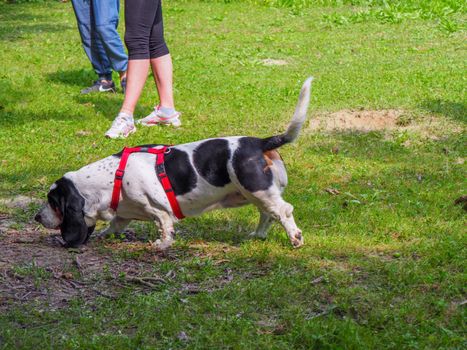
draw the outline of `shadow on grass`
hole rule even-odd
[[[0,127],[7,127],[9,126],[14,127],[20,124],[26,124],[31,123],[31,121],[58,120],[64,121],[69,120],[82,120],[83,116],[67,112],[58,112],[36,113],[30,112],[26,113],[23,111],[2,111],[0,108]]]
[[[467,124],[467,104],[463,102],[444,101],[439,99],[430,99],[425,101],[419,106],[423,109],[428,111],[432,113],[441,114],[454,120],[462,122]]]
[[[38,10],[37,6],[32,5],[9,3],[5,4],[0,2],[0,40],[7,41],[14,41],[23,39],[23,35],[62,32],[69,30],[75,30],[76,26],[51,23],[36,23],[39,21],[44,21],[49,19],[49,16],[45,16],[31,11]]]
[[[74,70],[62,70],[52,73],[47,74],[46,79],[50,82],[62,84],[79,87],[83,88],[89,86],[93,81],[97,79],[96,74],[92,70],[84,69],[76,69]]]
[[[82,95],[78,95],[73,98],[80,104],[91,104],[95,111],[105,117],[108,121],[112,121],[117,115],[122,105],[123,101],[123,95],[118,92],[116,93],[97,93]],[[139,108],[136,109],[139,110]],[[134,114],[137,115],[137,113]]]
[[[2,24],[9,24],[12,22],[20,21],[24,23],[32,21],[44,20],[49,20],[51,17],[39,14],[33,14],[25,12],[25,6],[18,7],[11,3],[6,4],[0,4],[1,13],[0,18]]]
[[[108,120],[112,121],[119,111],[123,102],[123,95],[119,89],[119,85],[116,81],[117,89],[117,93],[93,93],[84,95],[79,94],[73,98],[78,104],[91,104],[96,112],[102,113]],[[74,70],[63,70],[47,74],[47,80],[53,83],[61,84],[76,87],[77,91],[89,86],[98,78],[92,70],[84,69],[76,69]],[[137,106],[137,113],[141,107]]]
[[[62,25],[47,24],[43,24],[25,25],[22,22],[21,26],[14,24],[9,25],[0,27],[0,41],[15,41],[27,38],[23,37],[32,34],[37,35],[41,35],[44,33],[65,32],[63,31],[74,29],[70,26]]]
[[[194,240],[210,241],[226,243],[237,246],[244,242],[253,239],[248,235],[254,231],[256,223],[252,225],[251,221],[245,219],[245,215],[242,215],[241,211],[233,209],[227,209],[233,216],[232,220],[223,218],[213,217],[213,215],[207,214],[195,218],[191,218],[178,224],[176,232],[185,239]]]

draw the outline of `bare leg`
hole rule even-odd
[[[139,60],[128,60],[127,82],[127,86],[123,104],[120,111],[132,115],[134,112],[135,108],[140,96],[146,81],[148,73],[150,63],[150,59],[143,59]]]
[[[168,54],[163,56],[151,59],[150,58],[150,62],[153,73],[159,96],[161,106],[169,108],[174,108],[173,87],[173,69],[172,62],[170,54]]]
[[[96,237],[98,239],[102,239],[109,235],[113,233],[118,233],[122,232],[125,228],[131,221],[131,220],[121,218],[117,216],[111,221],[109,226],[98,234]]]

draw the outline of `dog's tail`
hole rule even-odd
[[[298,136],[302,127],[303,123],[305,122],[310,98],[311,84],[313,80],[313,77],[309,77],[304,83],[301,89],[297,105],[296,106],[295,112],[289,125],[286,132],[282,134],[262,139],[262,148],[263,152],[275,149],[287,143],[293,142]]]

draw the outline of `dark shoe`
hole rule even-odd
[[[114,81],[110,81],[96,80],[92,86],[81,90],[81,94],[88,94],[94,92],[111,92],[116,93]]]
[[[125,95],[126,89],[127,79],[125,78],[123,78],[120,83],[121,85],[123,95],[124,93]]]

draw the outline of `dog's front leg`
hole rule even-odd
[[[174,240],[174,232],[173,221],[169,214],[165,212],[159,212],[155,222],[158,227],[161,234],[161,239],[157,239],[153,244],[153,247],[157,250],[165,250],[169,248],[173,244]]]
[[[108,227],[97,234],[96,237],[98,239],[103,239],[107,237],[109,235],[113,233],[119,233],[123,231],[131,221],[132,220],[126,219],[124,219],[120,217],[116,216],[110,223]]]

